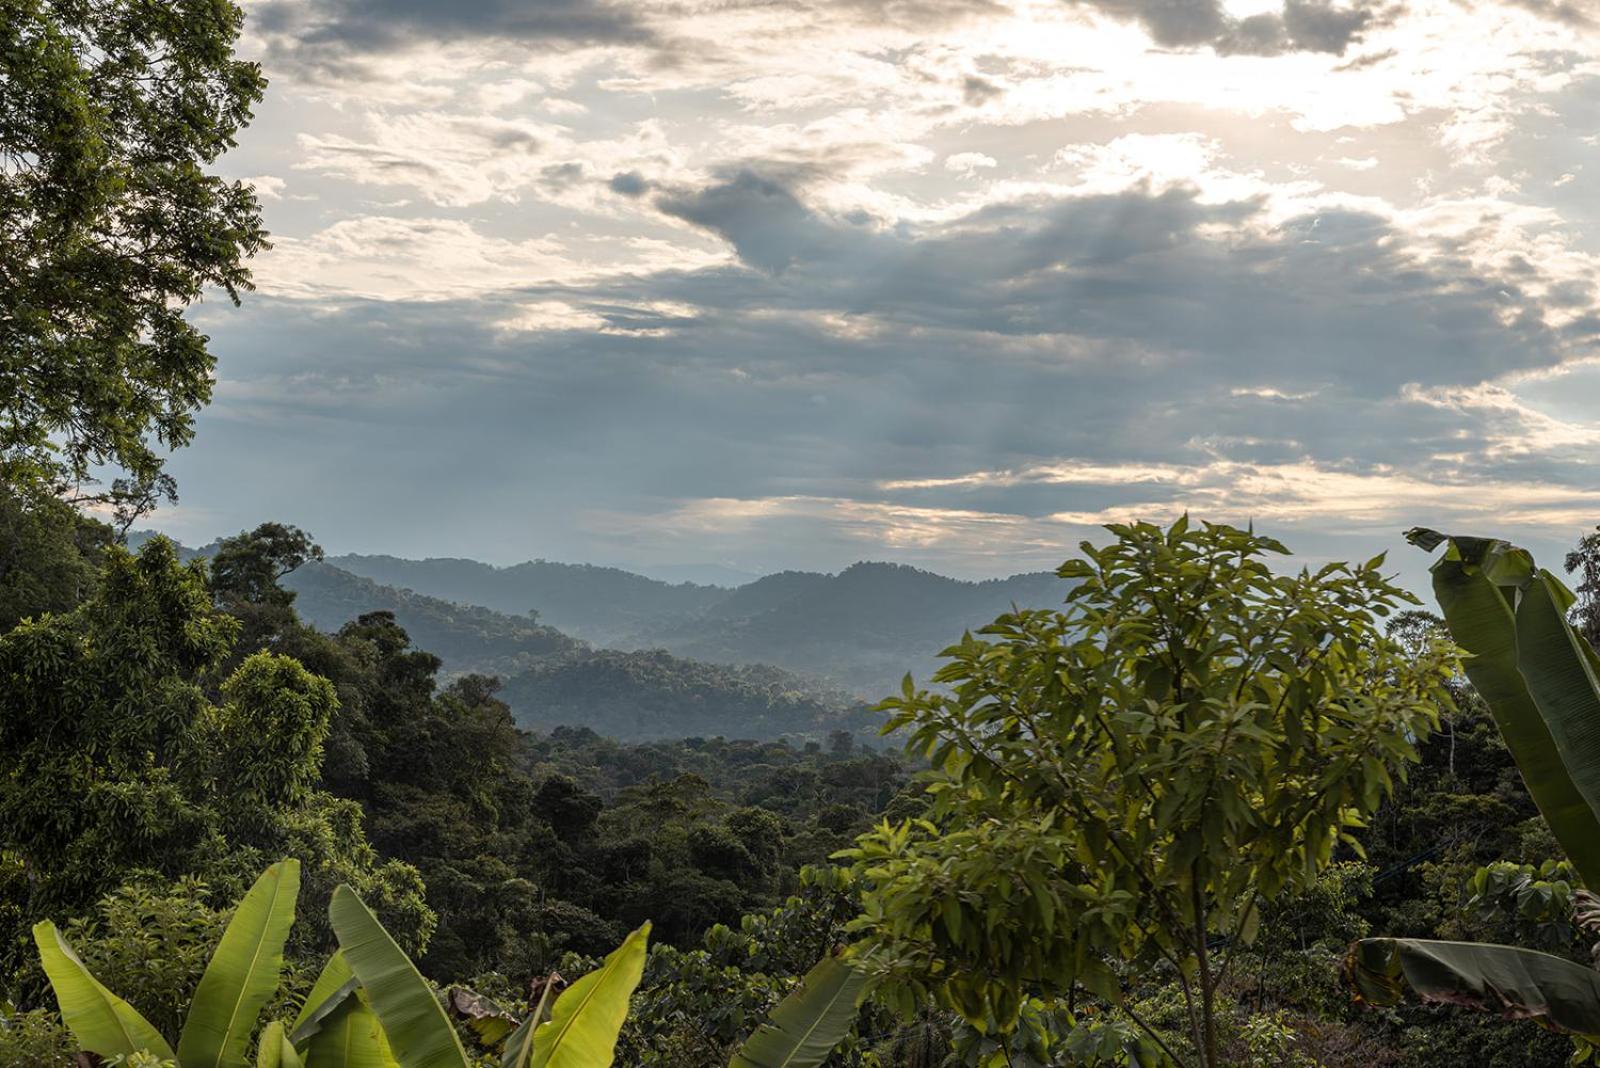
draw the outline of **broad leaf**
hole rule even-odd
[[[1557,746],[1557,742],[1519,664],[1519,599],[1535,577],[1529,554],[1500,541],[1460,537],[1447,539],[1431,531],[1418,530],[1407,533],[1413,542],[1430,549],[1448,540],[1450,548],[1432,568],[1433,588],[1453,640],[1468,654],[1463,665],[1470,681],[1487,704],[1532,797],[1585,884],[1600,888],[1600,820],[1577,786]]]
[[[283,949],[293,922],[300,881],[298,860],[288,859],[269,867],[239,904],[196,989],[178,1047],[178,1059],[183,1068],[245,1068],[246,1047],[260,1013],[277,989],[283,962]]]
[[[305,1068],[400,1068],[383,1028],[366,999],[364,990],[356,989],[351,995],[341,998],[304,1045],[302,1051]]]
[[[493,1049],[503,1046],[506,1037],[518,1027],[519,1021],[495,1001],[476,991],[463,987],[452,987],[447,994],[446,1005],[448,1012],[470,1029],[484,1048]]]
[[[614,1061],[616,1040],[628,1013],[630,997],[642,977],[651,925],[647,922],[632,933],[602,963],[600,967],[577,980],[555,1000],[550,1019],[532,1030],[532,1044],[517,1044],[515,1034],[508,1044],[507,1067],[515,1068],[608,1068]],[[513,1060],[513,1046],[526,1050],[526,1060]]]
[[[131,1006],[99,983],[82,963],[51,922],[43,921],[32,929],[45,972],[57,997],[63,1021],[73,1034],[82,1050],[105,1058],[147,1051],[171,1061],[175,1056],[168,1042]]]
[[[281,1022],[273,1021],[267,1025],[262,1034],[258,1049],[256,1064],[258,1068],[304,1068],[303,1062],[289,1039]]]
[[[1511,1019],[1532,1018],[1557,1031],[1600,1038],[1600,972],[1548,954],[1509,946],[1423,940],[1376,938],[1354,943],[1344,963],[1344,976],[1361,1001],[1375,1005],[1399,1004],[1408,987],[1425,1001],[1454,1004],[1494,1012]]]
[[[330,904],[330,918],[345,958],[363,988],[402,1068],[465,1068],[468,1060],[454,1029],[422,975],[349,886],[337,887]]]
[[[823,1063],[848,1033],[857,1019],[857,1007],[869,983],[868,975],[831,956],[823,959],[807,973],[800,985],[785,998],[732,1059],[729,1068],[812,1068]]]
[[[360,985],[341,952],[336,951],[330,958],[303,1002],[300,1012],[290,1027],[290,1037],[295,1044],[302,1045],[321,1027],[323,1022],[347,998],[352,996]]]
[[[1542,569],[1521,595],[1516,614],[1519,644],[1519,665],[1574,785],[1589,806],[1592,829],[1600,820],[1600,679],[1596,678],[1587,641],[1574,630],[1565,618],[1572,596],[1556,578]],[[1592,853],[1600,847],[1593,830],[1579,848]],[[1588,871],[1580,867],[1585,883],[1600,890],[1600,885],[1590,881]],[[1564,849],[1569,847],[1566,839],[1558,837]]]

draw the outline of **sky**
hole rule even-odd
[[[1390,553],[1408,582],[1428,563],[1399,537],[1411,525],[1510,537],[1552,558],[1600,519],[1600,310],[1594,282],[1600,249],[1600,8],[1562,0],[667,0],[246,0],[245,53],[262,61],[271,86],[223,172],[255,183],[273,239],[240,309],[214,298],[191,311],[219,358],[216,394],[192,445],[171,460],[182,498],[153,523],[195,543],[270,519],[301,524],[332,551],[594,562],[652,570],[711,564],[753,573],[888,559],[973,578],[1056,566],[1102,523],[1138,518],[1253,522],[1311,560]]]

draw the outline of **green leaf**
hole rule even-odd
[[[732,1058],[729,1068],[812,1068],[823,1063],[849,1032],[857,1018],[857,1007],[869,983],[869,976],[831,955],[818,963]]]
[[[449,989],[445,1003],[447,1012],[473,1033],[481,1046],[486,1049],[503,1048],[506,1039],[519,1025],[519,1021],[495,1001],[471,989],[457,986]]]
[[[44,969],[58,1000],[62,1018],[83,1051],[107,1058],[147,1051],[169,1060],[176,1058],[170,1046],[151,1024],[127,1003],[112,993],[95,979],[50,921],[42,921],[32,929]]]
[[[303,1048],[304,1068],[400,1068],[384,1030],[367,1000],[365,991],[357,988],[350,996],[341,998]]]
[[[465,1068],[468,1060],[454,1029],[422,975],[353,891],[343,884],[335,890],[330,906],[330,918],[345,958],[359,980],[402,1068]]]
[[[1345,979],[1363,1003],[1382,1006],[1398,1004],[1408,987],[1425,1001],[1454,1004],[1497,1013],[1509,1019],[1535,1018],[1556,1031],[1587,1036],[1600,1036],[1600,972],[1548,954],[1509,946],[1407,939],[1365,939],[1352,946],[1343,966]]]
[[[608,1068],[613,1062],[617,1038],[627,1015],[630,997],[642,976],[651,924],[647,922],[632,933],[598,967],[575,982],[556,999],[549,1021],[534,1028],[526,1062],[506,1062],[514,1068]]]
[[[283,1024],[279,1021],[271,1021],[263,1031],[259,1045],[256,1064],[258,1068],[304,1068],[303,1062],[287,1036]]]
[[[1468,655],[1463,662],[1468,677],[1487,704],[1536,805],[1587,886],[1600,887],[1600,821],[1569,773],[1546,718],[1519,664],[1526,636],[1519,639],[1520,613],[1512,608],[1523,586],[1532,584],[1533,566],[1526,553],[1499,541],[1471,538],[1450,538],[1447,553],[1432,567],[1433,587],[1453,639]],[[1549,688],[1550,676],[1544,672],[1548,651],[1530,650],[1529,668],[1536,671],[1543,690]]]
[[[1566,619],[1568,593],[1555,577],[1542,569],[1522,594],[1516,613],[1519,642],[1519,667],[1538,706],[1572,782],[1589,807],[1592,828],[1600,823],[1600,687],[1591,660],[1593,653],[1584,638],[1576,633]],[[1592,835],[1578,847],[1592,856],[1600,845]],[[1591,887],[1588,869],[1571,858]],[[1569,844],[1558,836],[1565,849]]]
[[[283,962],[283,948],[292,926],[300,883],[298,860],[288,859],[269,867],[239,904],[196,989],[178,1046],[178,1059],[183,1068],[245,1068],[246,1047],[260,1013],[277,989]]]
[[[301,1010],[290,1027],[290,1039],[297,1044],[302,1044],[321,1027],[324,1020],[334,1012],[344,1000],[353,995],[359,984],[342,953],[336,951],[330,958],[302,1004]]]

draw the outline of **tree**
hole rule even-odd
[[[249,120],[266,84],[257,64],[233,57],[243,12],[228,0],[180,0],[158,4],[9,0],[0,7],[0,481],[78,495],[99,466],[114,464],[129,475],[109,496],[147,501],[153,487],[173,491],[157,449],[185,446],[193,435],[193,413],[211,398],[213,360],[204,338],[181,314],[212,285],[234,300],[250,283],[244,260],[267,245],[253,190],[207,171]]]
[[[219,602],[225,606],[240,604],[260,605],[286,608],[293,604],[295,593],[281,586],[282,579],[309,561],[322,561],[325,552],[308,534],[296,527],[268,521],[251,531],[223,540],[211,560],[212,588]]]
[[[76,607],[92,593],[98,584],[103,551],[113,540],[110,526],[86,516],[54,497],[21,493],[14,487],[0,483],[0,634],[24,619],[48,612],[66,612]]]
[[[931,818],[879,826],[848,852],[865,887],[857,955],[888,982],[887,995],[909,1015],[930,995],[980,1029],[1011,1030],[1031,993],[1069,999],[1087,992],[1118,1001],[1120,963],[1157,975],[1165,967],[1182,992],[1186,1034],[1160,1034],[1136,1017],[1175,1061],[1219,1066],[1216,998],[1232,957],[1223,942],[1251,943],[1263,904],[1311,884],[1379,803],[1433,724],[1451,663],[1448,647],[1433,645],[1413,661],[1379,631],[1376,620],[1412,598],[1379,574],[1383,558],[1279,576],[1264,558],[1287,551],[1276,541],[1235,528],[1180,520],[1165,531],[1146,523],[1110,526],[1115,541],[1061,567],[1059,575],[1076,581],[1065,611],[1015,611],[945,651],[939,692],[917,690],[907,677],[902,696],[884,702],[889,729],[910,728],[909,748],[930,759]]]
[[[1575,589],[1577,599],[1571,611],[1573,624],[1591,645],[1600,647],[1600,526],[1595,531],[1583,536],[1564,559],[1564,570],[1569,574],[1575,574],[1580,580]]]
[[[25,927],[42,918],[81,915],[98,899],[140,871],[171,879],[193,874],[225,892],[241,890],[240,877],[274,857],[293,855],[303,860],[309,897],[327,896],[339,882],[351,882],[381,906],[410,946],[424,945],[433,923],[416,872],[404,864],[380,861],[366,839],[360,806],[317,790],[322,745],[336,702],[332,686],[286,657],[262,652],[245,660],[221,686],[222,701],[214,705],[203,685],[228,652],[237,624],[213,607],[202,564],[179,565],[170,542],[157,537],[136,556],[113,546],[97,594],[73,612],[23,623],[0,638],[0,930],[0,954],[16,953]],[[308,945],[331,941],[331,928],[312,925],[304,931]]]

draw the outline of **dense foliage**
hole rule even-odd
[[[0,473],[11,486],[43,484],[76,492],[102,464],[121,466],[131,478],[122,495],[137,504],[162,483],[160,449],[186,445],[192,437],[193,413],[211,397],[213,357],[181,311],[211,285],[233,297],[250,283],[244,261],[266,243],[252,189],[207,171],[248,120],[265,87],[260,69],[232,54],[244,15],[229,0],[188,0],[159,4],[9,0],[0,6],[0,457]]]
[[[1216,1001],[1231,958],[1213,959],[1213,937],[1248,946],[1257,937],[1262,908],[1289,892],[1306,890],[1381,800],[1436,718],[1449,652],[1441,645],[1412,660],[1374,628],[1406,595],[1377,574],[1379,562],[1276,575],[1263,558],[1284,548],[1244,530],[1179,521],[1167,531],[1145,524],[1111,528],[1116,541],[1062,567],[1076,581],[1065,611],[1010,614],[949,650],[940,693],[906,690],[885,705],[934,765],[932,819],[882,827],[851,853],[867,886],[860,951],[866,964],[886,975],[907,1012],[929,995],[976,1026],[1012,1030],[1030,992],[1121,1000],[1116,965],[1173,970],[1188,1022],[1181,1039],[1133,1015],[1163,1052],[1182,1063],[1222,1065]]]

